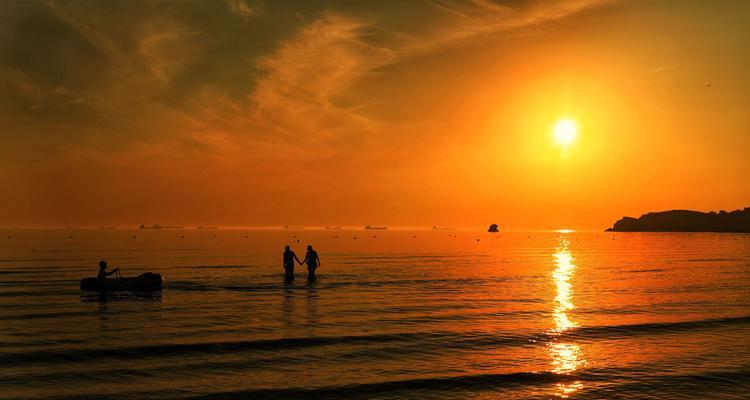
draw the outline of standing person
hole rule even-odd
[[[289,282],[293,281],[294,277],[294,263],[295,259],[298,263],[302,264],[294,252],[291,250],[289,245],[285,245],[285,250],[283,254],[283,267],[285,271],[285,281]]]
[[[320,260],[318,254],[311,245],[307,245],[307,251],[305,259],[301,264],[307,263],[308,275],[308,280],[313,281],[316,279],[315,274],[316,269],[320,268]]]

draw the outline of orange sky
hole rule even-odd
[[[585,0],[550,2],[489,1],[341,2],[260,2],[232,0],[173,5],[150,1],[94,2],[5,2],[0,7],[0,184],[6,191],[0,198],[0,226],[195,224],[230,226],[308,225],[359,225],[484,227],[493,221],[508,229],[604,229],[621,216],[674,208],[706,210],[732,209],[750,206],[750,24],[750,1],[649,1],[627,2]],[[564,116],[578,122],[578,139],[565,151],[552,140],[552,125]]]

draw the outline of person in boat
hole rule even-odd
[[[312,281],[316,279],[315,272],[320,266],[320,259],[317,252],[313,248],[311,245],[308,245],[307,248],[306,256],[304,260],[301,264],[307,263],[308,275],[308,280]]]
[[[293,281],[294,277],[294,263],[295,259],[301,266],[302,263],[296,255],[291,249],[289,245],[285,245],[285,250],[283,254],[283,267],[285,271],[285,281],[289,282]]]
[[[103,281],[107,278],[106,277],[114,274],[119,271],[119,268],[115,268],[114,270],[108,272],[106,269],[107,269],[107,262],[105,261],[100,261],[99,264],[99,271],[97,277],[99,281]]]

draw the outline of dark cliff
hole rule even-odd
[[[608,231],[625,232],[739,232],[750,233],[750,207],[742,210],[713,212],[706,213],[702,212],[685,210],[677,210],[647,213],[638,218],[624,217],[616,222]]]

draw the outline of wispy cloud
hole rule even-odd
[[[254,105],[253,113],[259,126],[277,133],[278,137],[309,141],[335,141],[341,135],[353,134],[366,135],[387,122],[374,119],[366,113],[368,106],[379,103],[379,99],[367,98],[351,101],[351,90],[354,85],[384,67],[418,56],[438,52],[445,48],[476,37],[502,31],[519,29],[562,18],[603,2],[597,0],[545,3],[519,9],[485,0],[470,2],[430,1],[438,13],[450,13],[450,19],[440,15],[441,24],[417,35],[412,32],[384,28],[376,20],[341,14],[327,13],[302,28],[272,53],[260,59],[256,65],[265,73],[250,96]]]
[[[226,0],[227,5],[232,12],[243,17],[247,18],[256,16],[260,14],[260,6],[256,6],[252,7],[247,4],[245,0]]]
[[[107,187],[114,203],[125,193],[142,193],[144,205],[161,198],[164,213],[171,212],[174,200],[199,183],[207,188],[196,191],[205,197],[220,192],[223,199],[260,196],[273,204],[295,204],[287,192],[295,183],[311,181],[339,195],[353,198],[390,187],[397,165],[417,162],[415,155],[430,146],[400,146],[417,132],[430,130],[431,126],[387,116],[378,109],[409,107],[409,93],[399,93],[398,83],[388,84],[400,97],[381,93],[370,82],[377,80],[401,82],[389,74],[402,66],[499,32],[516,31],[571,15],[600,3],[580,0],[516,4],[486,1],[376,2],[364,7],[354,2],[300,2],[298,8],[289,8],[280,3],[243,0],[173,4],[154,0],[111,2],[56,0],[48,2],[13,2],[5,8],[0,33],[0,151],[2,164],[25,156],[24,163],[34,162],[34,171],[6,178],[0,167],[0,181],[16,185],[27,177],[58,181],[41,190],[27,185],[25,190],[40,199],[53,197],[56,186],[65,185],[73,205],[85,200],[88,194],[75,187]],[[47,204],[50,216],[61,213],[59,205]],[[122,204],[123,213],[132,211],[131,205]],[[79,182],[77,175],[85,176],[86,184]]]
[[[26,71],[23,64],[5,65],[3,75],[8,90],[43,124],[45,115],[38,111],[65,105],[85,106],[90,115],[80,120],[79,126],[70,126],[93,138],[103,128],[125,140],[161,140],[172,135],[183,135],[187,142],[200,141],[200,136],[223,132],[227,140],[234,136],[239,144],[265,143],[301,140],[322,146],[364,142],[342,138],[364,138],[387,123],[368,114],[368,108],[383,100],[351,92],[354,86],[386,67],[492,33],[523,28],[564,17],[601,3],[595,0],[573,0],[562,2],[513,2],[432,0],[419,10],[420,22],[413,27],[389,23],[393,12],[388,4],[379,5],[378,12],[361,15],[351,8],[337,11],[335,5],[317,10],[310,6],[305,13],[274,10],[273,5],[243,0],[227,0],[225,13],[210,4],[178,12],[170,6],[146,0],[141,4],[95,4],[61,0],[19,9],[18,25],[9,25],[9,31],[32,20],[57,19],[45,24],[71,36],[66,41],[28,44],[34,46],[55,46],[66,52],[67,76],[52,70],[43,72],[56,80],[47,82]],[[78,54],[64,49],[74,36],[80,41]],[[44,95],[64,86],[69,94]],[[279,32],[279,21],[291,21]],[[11,45],[20,50],[25,44],[18,42]],[[231,15],[241,18],[236,23],[230,19]],[[37,63],[35,70],[46,68]]]

